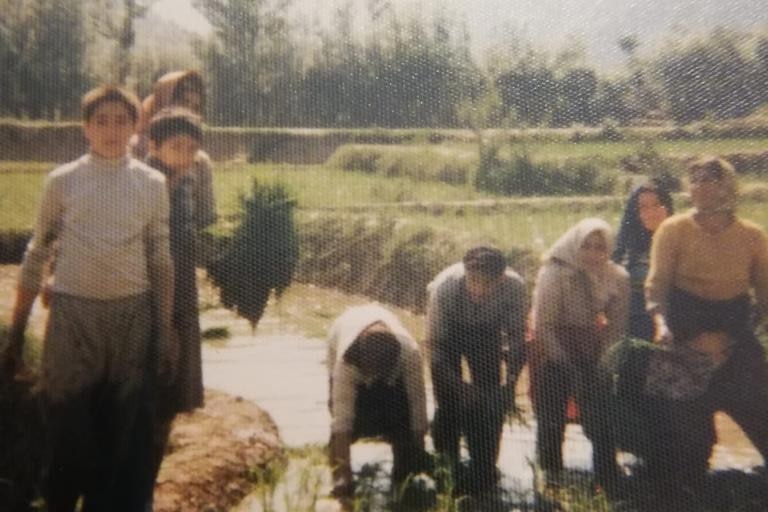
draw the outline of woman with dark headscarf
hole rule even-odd
[[[626,268],[629,273],[631,286],[628,334],[633,337],[651,341],[653,337],[653,322],[646,309],[644,290],[644,283],[648,273],[651,242],[655,231],[664,220],[673,213],[673,202],[669,193],[654,182],[649,182],[636,188],[631,195],[626,205],[620,226],[612,259]]]

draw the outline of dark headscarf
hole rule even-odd
[[[646,254],[650,249],[653,233],[645,228],[640,220],[639,207],[639,198],[642,193],[649,192],[656,194],[659,201],[667,209],[668,215],[674,214],[672,197],[667,190],[653,180],[636,188],[632,193],[626,205],[620,225],[612,258],[617,263],[623,263],[625,255],[631,260],[636,256]]]

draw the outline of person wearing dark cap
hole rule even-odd
[[[431,371],[436,404],[432,433],[436,451],[447,458],[452,467],[457,485],[471,491],[483,491],[495,486],[498,476],[496,466],[505,414],[514,407],[516,381],[524,362],[525,315],[527,310],[525,285],[521,277],[507,266],[503,254],[496,248],[481,246],[469,249],[462,261],[443,270],[428,286],[427,333],[431,356]],[[461,472],[459,445],[462,434],[466,437],[470,459],[467,473]],[[462,360],[469,369],[465,379]]]
[[[146,500],[150,509],[155,481],[158,475],[169,437],[173,420],[178,413],[190,412],[203,406],[202,361],[196,271],[198,239],[201,227],[195,220],[195,184],[191,176],[203,141],[203,131],[199,116],[191,110],[180,107],[170,107],[157,113],[149,123],[148,131],[150,152],[146,162],[165,176],[170,210],[169,224],[171,257],[175,276],[172,315],[172,325],[178,348],[176,377],[171,381],[161,378],[145,383],[149,397],[145,406],[151,428],[147,463]],[[155,364],[150,357],[149,367]]]

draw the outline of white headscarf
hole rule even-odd
[[[604,220],[597,218],[588,218],[580,221],[563,234],[543,257],[544,263],[557,260],[577,270],[583,271],[589,278],[592,285],[592,295],[600,306],[604,305],[614,290],[615,286],[612,269],[614,264],[606,257],[605,265],[598,268],[582,266],[579,253],[587,237],[593,233],[598,232],[602,235],[606,243],[607,255],[612,252],[613,237],[610,225]]]

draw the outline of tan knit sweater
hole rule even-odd
[[[728,228],[717,234],[708,233],[695,221],[692,211],[670,217],[664,221],[655,234],[651,250],[650,270],[645,285],[648,310],[666,313],[668,297],[672,286],[702,298],[710,300],[728,300],[753,290],[761,312],[768,312],[768,237],[761,227],[749,221],[737,218]]]

